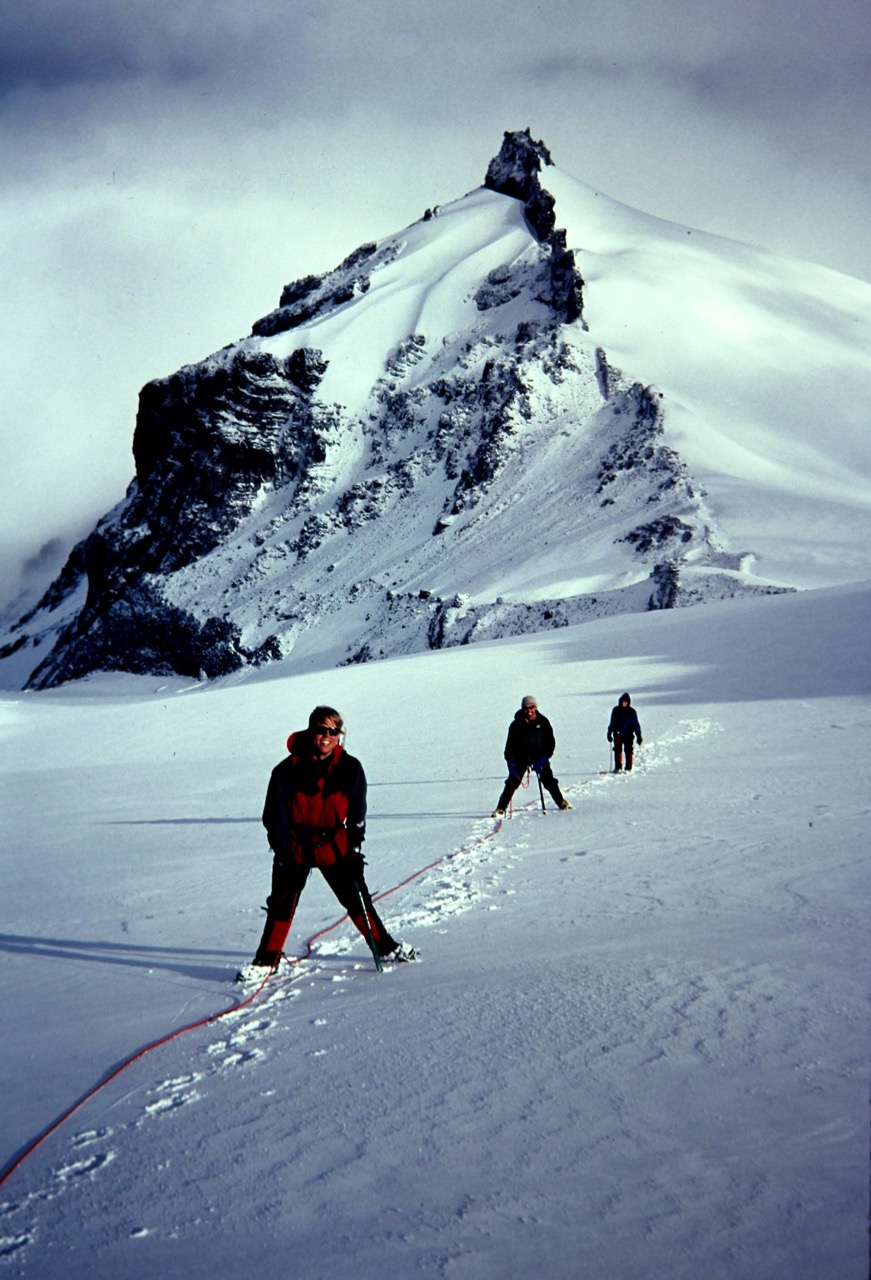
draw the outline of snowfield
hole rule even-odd
[[[870,584],[609,618],[533,636],[294,676],[278,666],[214,685],[103,676],[47,694],[6,694],[0,703],[2,1034],[0,1276],[232,1280],[275,1273],[321,1280],[391,1277],[726,1280],[850,1280],[867,1275],[868,1143]],[[370,781],[369,881],[390,929],[423,952],[421,963],[379,973],[319,876],[308,883],[289,943],[303,963],[285,967],[243,1008],[232,976],[256,945],[270,868],[260,813],[269,771],[317,701],[337,705]],[[529,691],[556,728],[555,770],[574,809],[542,814],[535,780],[510,820],[490,820],[503,776],[501,752],[510,716]],[[631,690],[646,738],[633,777],[608,776],[607,716],[622,689]],[[96,1092],[17,1165],[31,1141],[132,1055],[169,1033],[225,1012],[144,1054]]]

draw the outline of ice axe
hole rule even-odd
[[[382,972],[383,968],[381,957],[377,950],[374,940],[368,913],[359,881],[355,880],[354,884],[360,904],[365,925],[366,937],[378,972]]]
[[[542,812],[546,813],[546,809],[544,797],[543,788],[540,772],[536,769],[535,771],[537,776],[541,801]]]

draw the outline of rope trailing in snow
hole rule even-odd
[[[255,1001],[277,969],[280,959],[267,973],[260,984],[246,997],[228,1008],[189,1023],[146,1044],[121,1062],[88,1090],[20,1151],[0,1174],[0,1188],[4,1185],[18,1168],[51,1136],[56,1132],[89,1101],[132,1065],[160,1047],[196,1029],[211,1025],[228,1016],[237,1013]],[[379,902],[443,864],[472,851],[494,837],[501,829],[503,820],[500,816],[489,831],[468,844],[437,858],[373,898],[373,902]],[[302,954],[294,957],[282,956],[290,965],[299,965],[311,957],[313,946],[318,940],[346,922],[349,918],[347,914],[313,934],[304,942]],[[521,785],[528,788],[531,779],[529,771]],[[509,807],[509,816],[513,815],[513,801]],[[530,801],[523,808],[531,808],[534,802]]]
[[[258,995],[269,975],[260,987],[244,1001],[227,1009],[190,1023],[153,1041],[141,1048],[124,1060],[88,1090],[72,1105],[60,1115],[19,1153],[0,1176],[1,1187],[17,1168],[41,1145],[92,1098],[134,1063],[161,1046],[196,1028],[208,1025],[242,1008]]]
[[[242,1000],[225,1009],[187,1024],[152,1041],[131,1054],[92,1086],[38,1135],[28,1143],[0,1174],[0,1188],[4,1185],[16,1170],[50,1137],[56,1132],[89,1101],[132,1065],[160,1047],[196,1029],[210,1025],[245,1008],[256,1000],[277,968],[278,960],[255,989]],[[434,868],[463,854],[468,853],[493,837],[500,830],[502,823],[500,818],[490,831],[476,840],[436,859],[375,897],[373,901],[380,901],[421,877]],[[304,942],[302,955],[285,958],[290,965],[299,965],[311,957],[313,946],[318,940],[346,922],[349,916],[344,916],[313,934]]]
[[[56,1132],[89,1101],[132,1065],[160,1047],[194,1030],[214,1023],[245,1008],[257,999],[276,970],[280,961],[276,961],[258,986],[242,1000],[225,1009],[187,1024],[148,1043],[125,1059],[91,1087],[37,1136],[28,1143],[0,1174],[0,1188],[4,1185],[18,1168],[51,1136]],[[379,902],[443,864],[472,851],[500,832],[503,820],[500,816],[489,831],[468,844],[435,859],[379,894],[373,897],[373,902]],[[302,954],[294,957],[282,956],[290,965],[299,965],[311,957],[314,943],[346,922],[349,917],[344,915],[331,924],[314,933],[304,942]],[[529,787],[530,777],[528,773],[524,785]],[[531,800],[524,808],[533,807]],[[509,811],[513,815],[513,803]]]

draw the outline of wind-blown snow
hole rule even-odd
[[[259,817],[266,781],[288,734],[320,699],[340,707],[370,780],[369,879],[390,927],[424,953],[421,963],[377,975],[361,941],[345,924],[324,934],[298,972],[283,970],[247,1008],[159,1047],[104,1088],[39,1147],[0,1187],[0,1274],[27,1277],[258,1277],[276,1270],[317,1280],[394,1276],[600,1278],[862,1277],[867,1273],[868,865],[871,587],[865,585],[601,620],[543,635],[289,678],[280,669],[210,687],[104,677],[48,694],[5,696],[0,705],[2,811],[0,945],[4,954],[2,1164],[134,1049],[237,1000],[231,978],[258,938],[270,865]],[[505,729],[523,693],[533,691],[557,730],[556,770],[574,810],[541,814],[536,790],[500,829],[486,816],[499,794]],[[622,689],[631,690],[646,737],[633,777],[609,777],[605,723]],[[339,910],[319,878],[306,888],[290,945],[334,924]]]
[[[329,351],[330,366],[319,388],[319,399],[359,409],[384,371],[385,363],[398,344],[414,333],[449,335],[470,325],[469,317],[477,314],[473,297],[482,279],[491,269],[528,258],[533,251],[519,202],[481,189],[442,208],[436,218],[416,224],[389,241],[396,257],[372,273],[372,284],[360,306],[352,304],[305,324],[306,345]],[[301,344],[298,330],[257,343],[280,359],[286,357]]]
[[[871,387],[871,285],[827,269],[654,218],[610,199],[554,168],[547,168],[541,178],[555,198],[557,224],[565,227],[585,282],[585,315],[591,331],[612,362],[665,392],[667,435],[709,493],[709,504],[735,552],[743,545],[757,553],[761,575],[802,587],[866,576],[871,535],[871,434],[868,429],[868,392]]]

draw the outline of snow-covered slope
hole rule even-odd
[[[256,323],[249,337],[143,390],[134,440],[137,475],[126,498],[78,549],[41,604],[11,627],[0,650],[0,677],[7,686],[47,687],[103,668],[217,676],[248,664],[291,658],[299,670],[562,626],[586,618],[704,601],[739,594],[854,581],[865,576],[871,523],[871,466],[865,408],[871,368],[871,286],[626,210],[559,172],[541,144],[515,133],[488,169],[487,185],[433,211],[399,234],[355,250],[335,271],[286,285],[277,309]]]
[[[861,579],[867,574],[871,529],[871,424],[867,398],[871,387],[871,285],[821,267],[656,219],[625,207],[556,170],[547,169],[544,180],[555,197],[558,224],[565,227],[585,282],[585,313],[591,331],[613,360],[664,392],[666,437],[707,491],[709,509],[731,548],[746,546],[755,556],[754,572],[765,579],[806,586]]]
[[[259,818],[266,781],[288,734],[320,700],[339,706],[370,781],[369,876],[389,925],[423,952],[422,963],[378,975],[319,876],[306,886],[289,950],[326,928],[295,981],[288,969],[248,1007],[158,1048],[120,1074],[47,1139],[0,1187],[0,1275],[56,1280],[78,1277],[253,1280],[277,1269],[313,1280],[375,1280],[385,1275],[494,1280],[540,1275],[552,1280],[859,1278],[867,1273],[869,772],[871,591],[867,585],[603,619],[549,633],[294,677],[277,666],[204,686],[119,675],[0,700],[0,946],[4,969],[0,1030],[0,1170],[52,1120],[143,1044],[233,1005],[232,974],[259,937],[270,862]],[[532,690],[557,731],[555,768],[574,810],[542,814],[534,788],[499,830],[487,818],[501,787],[504,732],[522,694]],[[645,735],[633,777],[609,777],[605,724],[622,689],[631,689]]]

